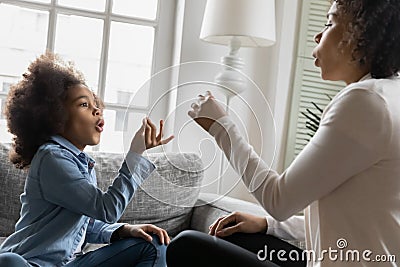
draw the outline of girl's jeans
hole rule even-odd
[[[90,267],[94,266],[105,267],[111,267],[115,266],[124,267],[165,267],[166,265],[165,259],[166,245],[161,245],[157,236],[152,235],[154,241],[148,242],[141,238],[129,238],[120,240],[91,252],[86,253],[65,265],[65,267]],[[0,267],[30,267],[35,266],[28,263],[24,258],[17,254],[13,253],[4,253],[0,255]]]

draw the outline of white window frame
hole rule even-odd
[[[115,14],[112,13],[112,5],[114,0],[106,0],[105,11],[94,11],[78,8],[62,6],[58,4],[58,0],[53,0],[49,3],[32,2],[23,0],[0,0],[0,3],[8,4],[20,7],[25,8],[49,12],[49,17],[46,49],[50,51],[54,52],[57,20],[57,14],[72,15],[76,15],[84,17],[100,19],[104,21],[103,26],[103,33],[99,72],[98,89],[97,94],[104,100],[106,88],[106,81],[110,35],[111,22],[120,22],[143,26],[149,26],[154,28],[154,39],[152,60],[151,75],[153,75],[165,67],[170,66],[172,62],[173,46],[172,38],[174,31],[174,20],[176,8],[177,0],[158,0],[155,20]],[[148,107],[127,105],[117,103],[105,102],[106,110],[147,113],[150,111],[151,104],[155,101],[156,97],[163,94],[163,89],[152,85],[150,88]],[[0,100],[6,99],[8,93],[0,91]],[[167,114],[168,106],[162,108]],[[98,151],[98,145],[92,149]],[[163,40],[170,40],[170,42],[163,42]],[[170,81],[165,81],[166,85]]]

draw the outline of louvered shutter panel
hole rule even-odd
[[[320,70],[314,66],[314,60],[312,56],[312,51],[315,46],[314,37],[324,26],[327,21],[326,16],[328,9],[329,11],[330,4],[328,0],[303,0],[301,23],[295,74],[293,86],[293,92],[290,113],[289,127],[285,160],[285,167],[289,166],[294,159],[306,145],[310,137],[307,133],[312,133],[306,127],[306,119],[300,112],[306,112],[307,108],[318,114],[320,114],[311,102],[316,103],[320,108],[324,109],[329,102],[329,97],[333,97],[340,90],[346,85],[341,82],[333,82],[323,81],[320,77]]]

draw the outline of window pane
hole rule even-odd
[[[114,0],[113,3],[113,13],[129,16],[150,19],[154,19],[156,18],[157,8],[157,0]]]
[[[119,152],[117,153],[128,152],[124,150],[129,148],[131,140],[133,136],[127,136],[127,132],[126,129],[130,129],[129,133],[133,132],[133,135],[139,129],[142,123],[142,119],[147,115],[140,113],[134,113],[132,112],[127,115],[126,116],[125,111],[121,111],[109,110],[105,109],[104,112],[105,127],[101,137],[100,146],[100,151],[113,152]]]
[[[147,106],[149,99],[149,85],[143,90],[138,90],[150,79],[151,71],[154,37],[154,29],[150,27],[127,24],[125,23],[113,22],[111,26],[111,34],[106,86],[105,101],[113,103],[128,104],[130,99],[135,93],[139,92],[135,97],[135,103],[140,103],[140,106]]]
[[[85,1],[79,0],[58,0],[58,2],[61,6],[62,5],[75,8],[79,8],[88,10],[99,11],[104,11],[105,9],[105,0],[83,0]]]
[[[26,70],[30,62],[45,51],[47,39],[48,13],[4,4],[0,4],[0,34],[1,38],[0,47],[0,71],[0,79],[19,79]]]
[[[3,114],[6,100],[5,98],[0,98],[0,109],[1,113],[0,120],[0,142],[5,143],[11,143],[12,139],[12,135],[8,132],[7,123],[6,125],[6,120]]]
[[[102,39],[103,20],[70,15],[59,15],[57,22],[55,48],[55,52],[60,54],[65,60],[70,60],[74,62],[79,70],[82,71],[85,76],[88,86],[95,91],[97,91],[100,60]]]
[[[14,6],[10,5],[0,4],[0,34],[1,38],[0,47],[0,73],[0,91],[5,93],[8,92],[10,85],[18,81],[23,73],[26,71],[28,66],[36,57],[44,52],[46,48],[47,36],[48,13]],[[0,111],[2,112],[0,116],[0,142],[11,142],[12,136],[8,131],[3,113],[5,105],[6,97],[5,96],[0,99]]]
[[[30,0],[28,1],[35,2],[46,3],[50,3],[51,0]]]

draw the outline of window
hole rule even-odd
[[[101,144],[93,149],[116,152],[123,152],[123,131],[129,128],[139,128],[141,120],[149,110],[152,95],[159,94],[151,85],[139,90],[159,67],[166,62],[170,54],[169,46],[157,41],[159,36],[172,35],[172,23],[160,23],[161,18],[169,18],[172,22],[175,1],[156,0],[32,0],[26,1],[16,0],[0,1],[0,37],[0,62],[8,62],[0,65],[0,108],[4,109],[5,101],[10,84],[18,81],[30,62],[47,49],[58,53],[66,60],[73,60],[78,68],[84,73],[89,87],[99,95],[106,103],[104,115],[106,122]],[[4,115],[0,119],[0,142],[10,142],[12,137],[7,131]],[[134,95],[136,101],[130,103]]]
[[[289,128],[285,161],[285,169],[289,165],[305,146],[310,138],[308,134],[309,130],[305,127],[306,123],[306,119],[301,113],[309,109],[318,114],[317,109],[310,103],[313,102],[323,109],[330,102],[329,97],[332,97],[346,85],[341,82],[335,82],[323,81],[320,77],[320,69],[314,66],[314,60],[312,56],[312,51],[315,47],[314,36],[323,28],[326,21],[326,15],[330,6],[329,1],[323,0],[303,0],[297,57],[297,62],[293,86],[293,92],[289,124]]]

